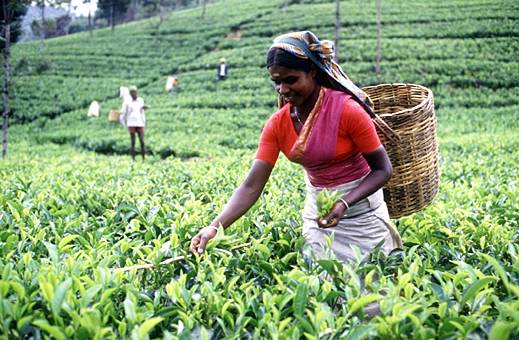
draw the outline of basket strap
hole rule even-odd
[[[372,117],[372,121],[379,131],[383,133],[391,142],[400,142],[401,138],[398,133],[389,126],[379,115],[375,114],[374,113],[374,117]]]

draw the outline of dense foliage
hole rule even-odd
[[[199,8],[174,13],[160,27],[157,18],[122,26],[113,32],[106,30],[49,40],[42,54],[36,44],[17,45],[13,52],[16,125],[11,126],[11,136],[16,142],[7,161],[0,164],[0,337],[109,338],[335,338],[502,339],[519,337],[519,242],[518,151],[519,68],[515,54],[519,46],[518,5],[513,1],[457,0],[446,3],[383,1],[382,82],[413,82],[433,89],[437,109],[442,173],[439,197],[426,210],[395,221],[405,246],[386,258],[376,251],[367,262],[348,266],[333,260],[311,261],[302,243],[300,210],[305,196],[301,169],[281,158],[258,204],[209,246],[209,252],[198,259],[188,256],[189,239],[218,213],[249,168],[262,124],[275,108],[276,99],[263,66],[266,50],[275,34],[309,28],[321,37],[333,37],[334,1],[290,1],[260,1],[223,0],[207,6],[206,18],[201,21]],[[378,83],[374,70],[376,30],[374,1],[356,3],[344,2],[341,50],[345,71],[362,86]],[[149,106],[147,140],[153,155],[145,163],[129,161],[128,151],[127,131],[106,120],[107,110],[119,108],[118,86],[136,84]],[[229,78],[221,83],[214,80],[219,57],[229,60]],[[104,117],[87,120],[86,113],[90,100],[100,101]],[[379,301],[382,314],[368,321],[363,312],[364,306]],[[180,86],[168,95],[164,91],[165,76],[176,73]],[[155,269],[122,271],[116,269],[143,263],[156,264]],[[158,265],[162,260],[183,256],[169,265]],[[251,246],[232,250],[249,242]]]
[[[15,1],[17,2],[2,1],[0,4],[0,21],[1,27],[0,38],[0,51],[3,51],[5,47],[5,41],[6,35],[5,28],[7,22],[10,26],[10,41],[12,44],[17,42],[20,37],[21,33],[21,22],[27,10],[27,1]]]

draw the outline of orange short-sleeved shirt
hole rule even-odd
[[[373,151],[380,147],[381,143],[376,131],[375,127],[368,113],[354,99],[350,98],[345,102],[341,115],[341,121],[339,127],[339,134],[336,147],[336,160],[340,160],[348,158],[357,152],[366,153]],[[290,105],[288,104],[271,116],[265,125],[260,138],[258,149],[256,154],[256,158],[267,162],[274,166],[281,150],[287,156],[295,143],[298,136],[293,125],[290,115]]]

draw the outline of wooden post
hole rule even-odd
[[[89,7],[88,18],[88,28],[90,35],[92,35],[92,31],[91,16],[91,10]]]
[[[375,68],[377,79],[380,83],[381,73],[381,69],[380,65],[381,59],[381,0],[376,0],[376,17],[377,31],[376,52],[376,61]]]
[[[201,17],[203,20],[205,16],[206,6],[206,0],[202,0],[202,12]]]
[[[137,19],[138,5],[137,1],[136,0],[132,0],[131,3],[132,11],[131,9],[132,14],[132,18],[131,16],[130,21],[133,21]]]
[[[45,10],[45,0],[41,0],[41,17],[40,36],[40,50],[41,52],[44,48],[45,30],[45,18],[44,14]]]
[[[7,5],[4,0],[3,6],[4,12],[4,34],[5,44],[3,52],[3,76],[4,80],[3,85],[3,109],[2,140],[2,159],[5,159],[7,154],[7,133],[8,127],[9,105],[9,87],[10,69],[9,65],[10,53],[10,16],[8,12]]]
[[[111,29],[113,32],[115,24],[114,15],[115,17],[114,12],[114,3],[113,1],[110,8],[111,8],[110,14],[111,20]]]
[[[340,18],[340,0],[336,0],[336,10],[335,31],[335,37],[334,42],[335,48],[334,59],[336,63],[339,63],[339,45],[340,25],[341,27]]]
[[[163,23],[164,19],[164,0],[159,0],[159,16],[160,20],[159,22],[159,26]]]

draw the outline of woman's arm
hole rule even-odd
[[[350,206],[372,194],[383,186],[391,177],[393,169],[385,148],[381,146],[373,152],[363,154],[363,155],[371,169],[371,171],[358,186],[345,196],[343,197]],[[344,205],[342,201],[340,205]]]
[[[196,236],[192,238],[190,246],[190,251],[196,254],[204,252],[207,242],[211,239],[215,237],[217,228],[221,225],[226,228],[248,211],[253,204],[257,201],[273,169],[273,165],[261,160],[255,160],[246,178],[233,194],[229,201],[221,213],[211,222],[210,226],[203,228]]]
[[[392,166],[386,151],[383,146],[381,146],[374,151],[367,153],[363,153],[363,155],[371,169],[371,171],[357,187],[344,196],[342,197],[350,207],[351,206],[370,195],[382,187],[390,178],[392,174]],[[330,213],[325,218],[318,220],[318,224],[322,227],[331,227],[336,226],[347,208],[343,202],[339,200],[333,207]]]

